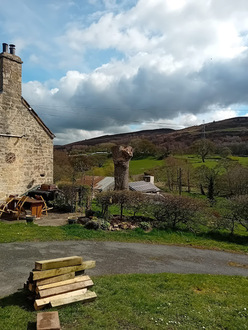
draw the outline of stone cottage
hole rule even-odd
[[[11,194],[22,194],[33,187],[45,183],[53,183],[53,141],[54,135],[22,96],[22,62],[21,58],[15,55],[15,46],[11,45],[3,44],[3,51],[0,55],[0,200],[3,200]]]

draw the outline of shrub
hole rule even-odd
[[[148,222],[141,222],[139,225],[140,228],[146,231],[146,230],[150,230],[151,228],[151,224]]]
[[[86,230],[87,229],[91,229],[98,230],[100,227],[100,223],[96,220],[92,220],[88,221],[85,225]]]
[[[122,190],[120,191],[113,191],[112,194],[112,199],[113,203],[119,205],[120,207],[120,219],[124,218],[123,217],[123,213],[124,207],[126,207],[130,205],[132,198],[132,194],[127,190]]]
[[[133,212],[133,215],[135,218],[136,214],[136,213],[141,212],[144,214],[146,210],[146,197],[143,193],[134,191],[129,191],[130,198],[129,199],[127,205]]]
[[[222,205],[223,211],[223,222],[222,226],[226,229],[230,230],[232,234],[233,233],[236,226],[239,224],[248,230],[248,195],[243,195],[239,196],[235,196],[228,199],[224,201]]]
[[[61,210],[65,210],[67,211],[74,212],[79,208],[84,206],[82,205],[86,205],[90,193],[90,189],[88,186],[78,185],[67,183],[63,183],[58,186],[60,190],[60,192],[59,197],[55,200],[54,205]]]
[[[97,204],[101,206],[101,216],[106,219],[110,218],[109,217],[109,213],[108,209],[109,207],[112,203],[112,193],[114,192],[108,191],[106,192],[102,192],[97,194],[96,196],[96,200]]]
[[[197,213],[205,204],[201,201],[189,197],[170,195],[164,195],[163,197],[155,198],[150,205],[150,209],[154,216],[157,221],[165,223],[169,227],[176,228],[180,224],[186,225],[189,229],[194,223],[195,217]]]
[[[108,230],[110,226],[110,223],[108,221],[104,220],[103,219],[100,223],[100,229],[104,230]]]

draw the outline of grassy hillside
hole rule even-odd
[[[184,129],[174,130],[167,128],[134,132],[112,135],[107,135],[87,140],[79,141],[62,146],[55,146],[55,148],[64,150],[79,149],[83,146],[95,146],[101,144],[114,143],[124,145],[130,143],[131,140],[138,139],[146,139],[161,147],[169,146],[170,148],[178,144],[189,147],[196,140],[202,138],[204,129],[206,138],[211,140],[214,142],[218,142],[229,141],[235,138],[240,142],[244,142],[248,141],[248,117],[236,117],[234,118],[212,122],[207,124],[189,127]]]

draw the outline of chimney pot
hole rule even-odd
[[[9,46],[10,50],[10,54],[15,55],[15,45],[14,44],[10,44]]]
[[[8,52],[8,44],[6,43],[4,43],[2,44],[3,48],[3,52]]]

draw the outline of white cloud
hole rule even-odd
[[[90,131],[83,130],[77,129],[79,130],[71,129],[66,129],[62,132],[57,134],[54,141],[54,144],[63,144],[61,145],[67,144],[71,142],[79,141],[87,139],[92,138],[103,135],[105,133],[102,131],[94,131],[88,132]]]
[[[180,127],[237,116],[237,104],[247,107],[248,101],[247,89],[248,77],[246,73],[248,65],[248,22],[247,17],[248,11],[247,0],[151,0],[128,1],[102,0],[88,0],[83,6],[81,1],[75,1],[68,6],[65,2],[51,1],[51,11],[47,13],[48,26],[40,19],[35,22],[38,12],[24,0],[24,5],[18,5],[18,12],[23,8],[24,20],[29,17],[28,26],[23,26],[20,21],[12,26],[13,33],[17,33],[19,26],[22,34],[17,40],[24,56],[32,44],[26,60],[32,69],[37,65],[43,72],[50,73],[50,79],[44,82],[31,81],[23,86],[24,95],[58,137],[62,141],[75,139],[102,133],[122,132],[133,127]],[[54,19],[55,5],[62,19]],[[8,12],[5,6],[3,10],[7,18]],[[88,13],[83,12],[87,5]],[[46,2],[46,9],[50,2]]]

